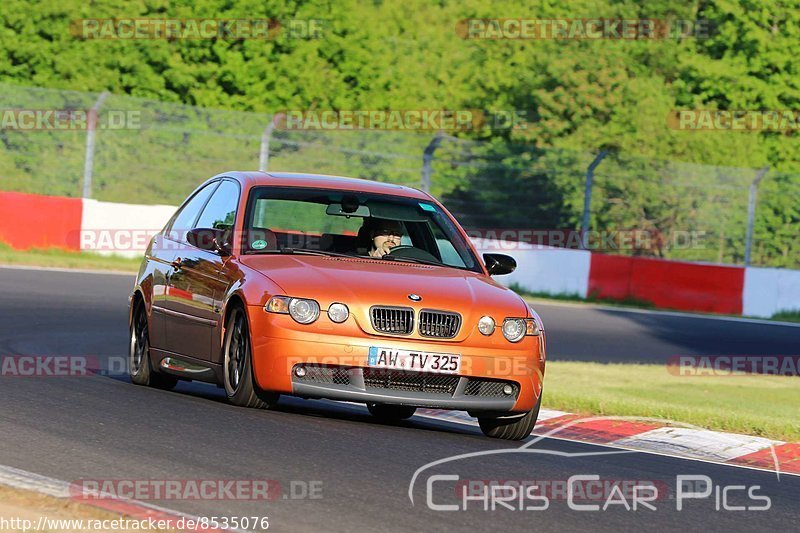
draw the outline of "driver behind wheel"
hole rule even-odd
[[[389,253],[391,249],[400,244],[403,233],[403,227],[401,222],[393,220],[383,219],[370,219],[370,223],[367,227],[370,241],[370,248],[368,252],[368,256],[379,258]]]

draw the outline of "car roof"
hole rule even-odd
[[[269,185],[287,187],[320,188],[392,195],[427,200],[431,199],[430,195],[416,188],[358,178],[309,173],[242,171],[223,172],[214,178],[227,177],[235,179],[245,186],[254,186]]]

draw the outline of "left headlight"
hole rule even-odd
[[[273,313],[288,314],[297,322],[301,324],[310,324],[319,318],[320,312],[320,305],[314,300],[310,299],[294,298],[283,296],[272,296],[265,307],[265,310]]]
[[[502,329],[504,337],[511,342],[520,342],[524,336],[535,336],[539,334],[539,330],[535,319],[531,318],[524,319],[522,318],[506,318],[503,323]]]

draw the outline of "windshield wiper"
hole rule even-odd
[[[450,266],[444,264],[444,263],[422,259],[407,257],[398,256],[394,256],[387,254],[381,257],[382,260],[387,260],[401,262],[407,262],[423,264],[435,266]]]

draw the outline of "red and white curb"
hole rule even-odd
[[[772,471],[781,474],[800,475],[800,443],[790,443],[758,437],[693,428],[683,424],[668,425],[665,421],[631,417],[586,417],[557,410],[541,409],[533,435],[540,438],[545,437],[601,445],[638,451]],[[461,424],[477,426],[477,420],[462,411],[443,411],[431,409],[418,409],[416,415]]]
[[[80,504],[104,510],[133,519],[145,521],[150,519],[169,524],[169,529],[177,529],[180,524],[190,521],[198,525],[194,528],[182,528],[183,531],[192,531],[215,532],[226,531],[240,533],[250,533],[246,530],[238,529],[218,529],[200,526],[201,518],[145,502],[114,497],[105,497],[101,494],[96,497],[78,498],[70,488],[70,483],[12,467],[0,465],[0,485],[34,492],[61,499],[74,501]]]

